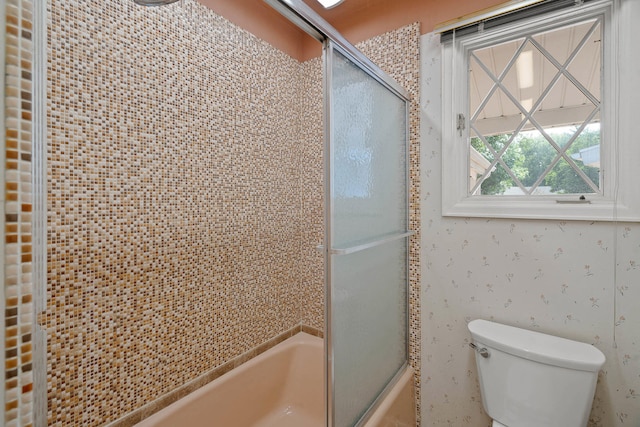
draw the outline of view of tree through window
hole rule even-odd
[[[519,39],[469,51],[469,151],[469,193],[473,195],[513,195],[591,194],[600,192],[600,148],[601,140],[600,117],[601,99],[602,33],[600,20],[593,19],[580,23],[526,36]]]
[[[525,133],[519,134],[511,145],[512,149],[508,151],[508,155],[503,155],[502,159],[523,185],[528,188],[532,187],[558,153],[543,136]],[[578,174],[567,162],[561,162],[548,173],[538,185],[538,194],[589,194],[595,192]],[[517,187],[509,174],[502,168],[495,168],[482,183],[480,193],[484,195],[502,195],[509,190]],[[583,132],[575,141],[567,151],[568,155],[572,157],[579,155],[580,151],[599,145],[600,137],[599,126]],[[484,137],[495,152],[500,152],[508,141],[511,135],[499,135]],[[589,166],[580,162],[576,164],[595,185],[599,187],[599,167]],[[471,139],[471,146],[486,158],[493,158],[492,153],[478,137]],[[569,131],[560,133],[554,133],[554,138],[562,145],[569,140],[573,132]],[[523,194],[516,190],[515,194]]]

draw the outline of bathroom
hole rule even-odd
[[[261,1],[189,3],[154,9],[137,7],[130,2],[47,1],[51,51],[47,64],[37,64],[31,34],[40,2],[3,0],[1,18],[7,22],[7,44],[3,45],[5,134],[4,253],[4,402],[6,426],[32,425],[43,380],[31,368],[41,362],[34,320],[47,329],[49,349],[44,387],[50,394],[46,418],[51,425],[101,425],[115,420],[185,381],[191,371],[224,363],[225,359],[296,327],[318,334],[324,322],[322,255],[314,248],[322,241],[322,87],[319,43],[283,25],[278,33],[262,19],[271,11]],[[635,222],[558,219],[498,219],[442,216],[442,58],[436,25],[504,2],[500,1],[430,2],[407,1],[402,9],[378,1],[340,16],[351,0],[346,1],[326,15],[332,24],[411,93],[420,115],[412,117],[413,181],[412,228],[420,233],[412,243],[410,360],[415,370],[421,426],[486,426],[490,420],[483,412],[466,322],[480,317],[594,344],[606,355],[590,418],[590,426],[637,426],[640,422],[640,366],[638,297],[640,278],[640,227]],[[44,66],[48,71],[47,104],[31,99],[33,69]],[[38,196],[31,187],[47,179],[49,216],[31,215]],[[638,89],[638,66],[625,56],[617,65]],[[35,155],[37,135],[46,136],[47,169]],[[39,252],[35,227],[48,229],[46,253]],[[636,1],[620,0],[626,17],[640,16]],[[47,295],[36,285],[44,280],[35,265],[47,262]],[[32,114],[42,114],[43,108],[48,121],[44,128],[32,128]],[[630,112],[640,90],[622,90]],[[620,133],[630,134],[631,122],[621,113]],[[144,188],[118,187],[133,175]],[[198,319],[213,316],[217,330],[208,330]],[[39,302],[47,299],[45,316],[34,319]],[[218,279],[207,288],[197,281],[205,275]],[[154,359],[127,357],[123,354],[156,354]],[[185,121],[177,121],[168,108],[179,109]],[[207,294],[216,296],[217,307],[206,306]],[[156,288],[133,285],[147,281],[161,284]],[[203,143],[216,140],[215,152]],[[201,254],[214,262],[199,263]],[[113,298],[120,305],[101,304]],[[291,124],[289,111],[298,111]],[[232,60],[237,68],[222,67]],[[126,97],[131,92],[148,96]]]

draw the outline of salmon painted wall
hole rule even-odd
[[[262,0],[197,0],[202,4],[233,23],[260,38],[293,57],[299,60],[302,56],[303,37],[313,41],[310,36],[300,30]]]
[[[325,11],[315,0],[304,1],[336,28],[353,44],[411,23],[419,22],[422,34],[431,32],[438,23],[451,20],[505,2],[505,0],[459,0],[455,1],[437,0],[397,0],[392,2],[387,0],[346,0],[341,5]],[[320,55],[320,45],[276,12],[262,0],[200,0],[201,3],[232,22],[299,60],[303,61]]]

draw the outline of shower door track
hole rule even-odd
[[[332,26],[301,0],[263,0],[268,4],[298,26],[312,37],[322,43],[329,40],[354,59],[357,63],[363,67],[366,72],[377,80],[386,87],[406,101],[410,101],[410,95],[406,90],[391,78],[382,70],[347,40]]]

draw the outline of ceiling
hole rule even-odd
[[[339,18],[344,15],[357,16],[357,14],[364,12],[366,9],[379,8],[382,4],[390,2],[388,0],[345,0],[337,6],[330,9],[323,8],[317,0],[302,0],[324,18],[330,22],[334,19]],[[402,0],[396,0],[396,7],[402,3]]]

